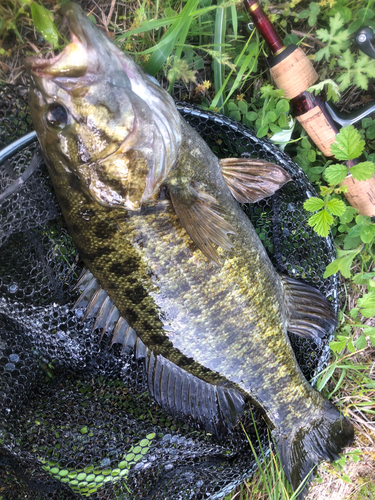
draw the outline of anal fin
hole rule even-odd
[[[275,164],[263,160],[248,158],[227,158],[219,160],[224,179],[236,200],[241,203],[253,203],[273,195],[278,189],[291,180],[290,175],[282,168]]]
[[[288,321],[287,330],[302,337],[320,341],[320,339],[328,335],[333,332],[337,325],[337,319],[330,303],[323,294],[320,293],[316,288],[286,276],[280,276],[283,285],[287,311]]]
[[[184,370],[162,356],[151,353],[146,360],[146,367],[149,389],[154,398],[160,406],[170,411],[176,418],[187,417],[201,425],[207,431],[218,436],[225,436],[238,422],[245,407],[245,401],[242,395],[238,390],[215,385],[204,381]]]

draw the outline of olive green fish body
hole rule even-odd
[[[162,195],[158,200],[144,204],[141,212],[103,207],[83,192],[80,186],[70,175],[61,175],[58,181],[51,170],[56,192],[71,234],[83,260],[113,300],[124,318],[148,347],[194,375],[210,383],[221,384],[226,380],[260,403],[276,427],[281,422],[286,433],[288,421],[294,426],[296,418],[302,418],[320,402],[321,396],[308,385],[298,367],[286,333],[286,315],[282,284],[251,224],[232,196],[222,177],[217,159],[205,144],[188,125],[183,124],[184,136],[176,164],[166,181],[166,185],[179,183],[181,188],[192,179],[210,194],[214,194],[237,234],[230,236],[235,248],[230,251],[219,251],[224,264],[220,268],[203,256],[182,226],[169,199]]]
[[[113,301],[122,316],[147,348],[146,365],[150,389],[173,412],[177,398],[185,416],[191,412],[208,428],[229,430],[237,421],[247,399],[252,399],[264,408],[277,440],[283,465],[293,487],[297,487],[314,465],[323,459],[333,459],[352,438],[352,428],[336,409],[308,384],[298,367],[286,330],[314,337],[336,324],[326,300],[310,287],[279,276],[275,271],[254,229],[232,194],[246,200],[254,182],[242,160],[220,163],[201,138],[180,117],[170,96],[90,23],[78,6],[69,2],[64,8],[72,33],[72,43],[52,61],[33,57],[27,64],[31,75],[30,106],[33,119],[59,202],[70,233],[84,262]],[[243,191],[237,177],[246,185]],[[189,402],[194,396],[197,408]]]

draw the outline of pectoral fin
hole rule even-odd
[[[302,337],[320,341],[320,339],[332,333],[337,325],[337,321],[336,316],[330,303],[323,294],[320,293],[316,288],[286,276],[280,276],[283,285],[287,308],[288,323],[287,328],[290,332]]]
[[[226,158],[219,161],[224,179],[236,200],[241,203],[253,203],[274,194],[278,189],[291,180],[290,175],[282,168],[275,164],[262,160],[247,158]]]
[[[215,198],[208,194],[190,185],[184,189],[171,187],[169,191],[174,209],[183,227],[197,246],[207,258],[220,265],[220,262],[214,244],[226,250],[230,250],[233,246],[227,234],[235,234],[234,227],[223,218],[224,213]]]

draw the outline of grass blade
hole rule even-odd
[[[170,28],[164,35],[160,43],[153,47],[153,52],[144,69],[148,73],[154,76],[160,69],[172,52],[180,36],[182,31],[185,32],[184,26],[190,27],[192,18],[192,14],[196,8],[199,0],[188,0],[185,6],[176,20]]]
[[[223,45],[225,42],[226,18],[226,8],[220,8],[220,6],[223,2],[223,0],[218,0],[218,8],[216,14],[215,26],[214,43],[215,50],[219,52],[223,52]],[[223,87],[224,73],[224,65],[215,58],[213,66],[214,70],[214,79],[215,95],[219,95],[216,105],[219,109],[223,107],[224,103],[224,92],[225,84]]]

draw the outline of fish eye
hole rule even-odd
[[[57,103],[53,103],[49,105],[48,110],[45,115],[45,120],[47,124],[55,128],[63,128],[68,122],[68,113],[65,107]]]

